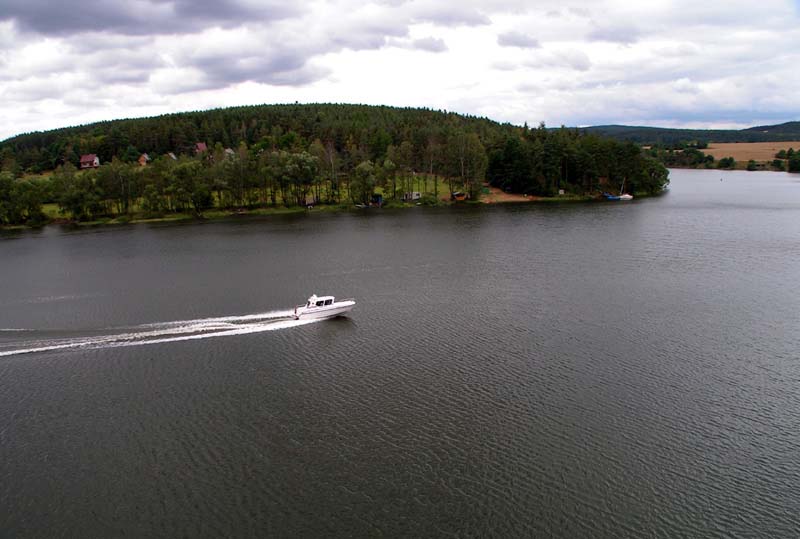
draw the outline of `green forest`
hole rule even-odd
[[[53,219],[44,208],[54,206],[65,220],[86,221],[112,217],[155,217],[184,212],[199,216],[213,209],[237,210],[318,205],[368,205],[378,193],[386,204],[399,204],[408,192],[421,192],[420,203],[438,204],[452,192],[463,192],[466,198],[477,201],[486,183],[510,192],[549,197],[559,194],[586,196],[607,190],[617,192],[624,183],[626,191],[635,195],[660,193],[668,183],[668,173],[663,164],[633,144],[591,134],[579,129],[516,126],[444,111],[378,106],[322,104],[249,106],[165,115],[151,118],[118,120],[21,135],[0,142],[0,224],[41,224]],[[96,154],[101,166],[80,171],[81,155]]]
[[[738,130],[683,129],[655,127],[612,125],[594,126],[586,128],[587,132],[624,141],[629,141],[644,145],[660,145],[672,147],[694,141],[725,143],[730,142],[771,142],[793,140],[800,140],[800,121],[793,121],[775,125],[759,126]]]

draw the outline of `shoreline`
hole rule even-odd
[[[58,217],[37,225],[0,225],[0,231],[13,231],[41,229],[50,226],[70,227],[74,228],[112,226],[119,226],[131,224],[182,223],[200,223],[242,217],[252,217],[295,214],[359,212],[368,209],[381,209],[379,208],[359,208],[351,204],[337,204],[333,205],[319,205],[311,207],[275,207],[244,209],[215,209],[204,212],[200,216],[189,213],[179,213],[156,216],[134,216],[110,217],[86,221],[79,221]],[[522,204],[546,204],[604,202],[602,198],[590,195],[564,195],[553,197],[544,197],[507,193],[496,188],[492,189],[500,192],[482,196],[478,201],[455,202],[440,200],[438,204],[424,206],[429,207],[452,207],[468,205]],[[418,207],[418,204],[398,203],[384,205],[384,209],[408,209]],[[646,198],[646,195],[637,195],[637,198]]]
[[[797,173],[786,170],[781,170],[770,167],[769,162],[763,161],[757,161],[756,165],[765,167],[752,170],[747,169],[748,161],[736,161],[736,166],[732,168],[719,168],[715,166],[710,167],[700,166],[688,166],[670,165],[667,169],[690,170],[711,170],[725,172],[741,171],[746,172],[764,172],[787,173]]]

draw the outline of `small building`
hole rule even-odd
[[[99,159],[96,154],[86,154],[80,156],[80,169],[98,168],[100,165]]]
[[[140,166],[146,166],[151,160],[151,159],[147,153],[142,153],[144,154],[141,154],[137,161]]]
[[[203,142],[197,142],[195,145],[195,154],[200,154],[208,151],[207,143]]]
[[[409,202],[414,201],[420,200],[421,196],[421,192],[405,192],[403,195],[403,201]]]

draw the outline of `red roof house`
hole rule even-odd
[[[99,159],[96,154],[85,154],[80,157],[80,168],[83,169],[94,168],[98,168],[100,165]]]
[[[195,145],[195,153],[198,154],[208,151],[208,150],[207,146],[205,142],[197,142]]]

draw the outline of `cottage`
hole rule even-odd
[[[200,154],[208,151],[208,148],[205,142],[197,142],[195,145],[195,152],[196,154]]]
[[[147,153],[144,153],[139,156],[138,160],[137,160],[140,166],[146,166],[148,162],[152,161],[151,160],[151,159]]]
[[[80,169],[98,168],[100,165],[99,159],[96,154],[85,154],[80,157]]]
[[[415,201],[420,200],[421,196],[420,192],[413,191],[415,192],[405,192],[403,195],[403,200],[407,202]]]

